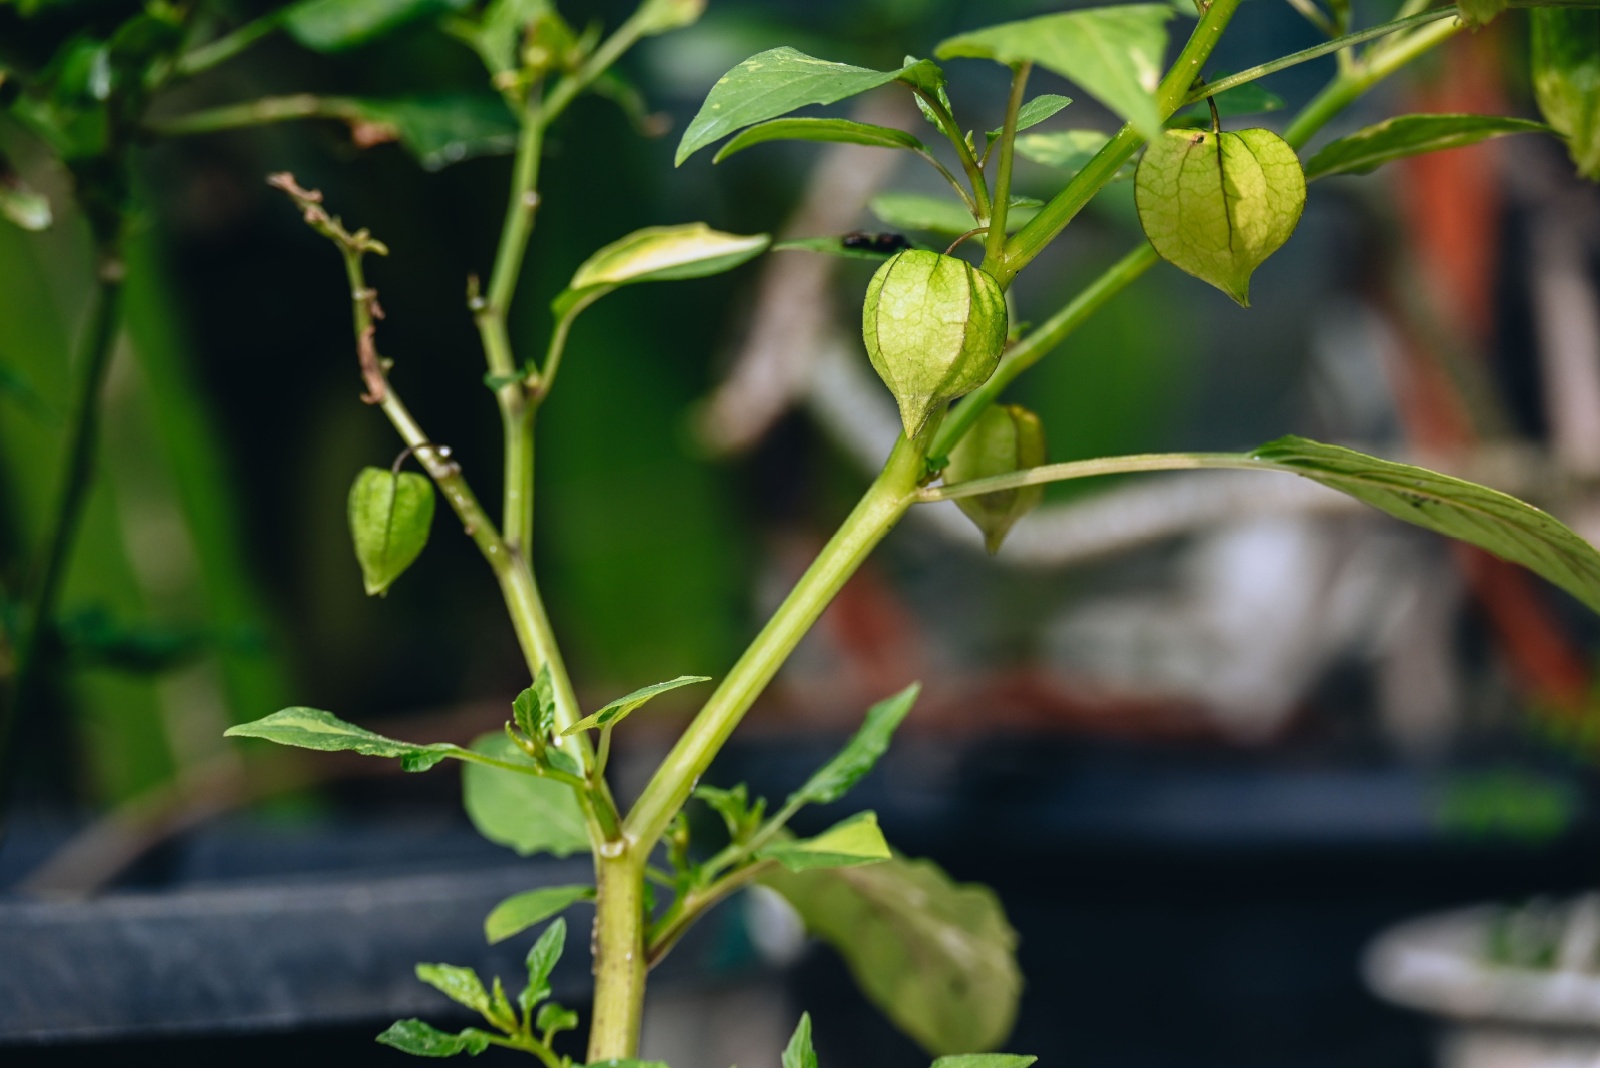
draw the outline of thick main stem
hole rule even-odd
[[[76,362],[76,378],[67,425],[65,455],[54,509],[43,533],[42,554],[33,577],[27,613],[16,652],[14,684],[0,708],[0,799],[5,796],[13,763],[8,752],[21,715],[32,702],[40,682],[44,650],[91,484],[100,422],[100,399],[116,341],[119,307],[125,273],[118,222],[114,232],[97,242],[97,274],[87,323]]]
[[[647,850],[661,835],[674,814],[685,804],[693,787],[761,691],[846,582],[906,510],[925,473],[925,443],[900,438],[886,462],[885,467],[770,620],[752,642],[665,759],[627,817],[624,827],[630,843]]]
[[[618,848],[615,856],[606,856],[606,846],[596,856],[597,891],[593,941],[595,989],[587,1059],[589,1063],[636,1056],[648,967],[645,942],[644,865],[641,858],[648,854],[648,847],[625,846],[622,842],[607,843]]]

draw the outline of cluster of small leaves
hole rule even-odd
[[[480,1014],[494,1031],[471,1027],[455,1033],[443,1032],[418,1019],[399,1020],[376,1038],[381,1043],[417,1056],[442,1057],[465,1053],[476,1055],[493,1044],[533,1053],[550,1068],[570,1068],[572,1058],[555,1053],[552,1043],[557,1035],[578,1026],[578,1014],[549,999],[552,993],[550,978],[565,948],[566,922],[557,917],[533,944],[526,958],[527,980],[513,1004],[498,976],[488,988],[472,968],[446,964],[418,964],[416,977],[444,994],[452,1000]]]

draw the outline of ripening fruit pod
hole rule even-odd
[[[422,475],[367,466],[360,473],[352,486],[348,502],[348,517],[356,556],[362,572],[365,589],[369,595],[384,595],[391,584],[413,563],[426,545],[434,510],[434,496],[431,482]]]
[[[1038,416],[1019,405],[994,405],[985,410],[952,450],[943,477],[946,484],[1002,475],[1041,465],[1046,460],[1046,439]],[[1038,505],[1043,495],[1043,486],[1032,486],[955,499],[955,503],[982,532],[988,552],[995,554],[1009,531],[1021,518]]]
[[[999,362],[1007,336],[1007,311],[1001,287],[991,275],[955,257],[913,248],[894,255],[879,268],[868,285],[863,310],[863,335],[870,361],[897,401],[907,438],[915,436],[935,409],[985,383]]]

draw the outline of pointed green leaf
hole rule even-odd
[[[553,1002],[548,1002],[539,1009],[535,1022],[537,1030],[542,1034],[552,1034],[575,1029],[579,1023],[579,1016],[576,1012]]]
[[[516,119],[501,96],[488,93],[442,93],[391,98],[340,98],[354,111],[350,122],[358,129],[360,145],[395,140],[427,170],[434,170],[478,156],[511,153],[515,148],[518,131]]]
[[[745,129],[726,143],[713,158],[713,164],[752,145],[778,140],[796,140],[858,144],[877,147],[923,150],[924,146],[916,137],[898,129],[837,118],[784,118],[761,123]]]
[[[1251,455],[1354,497],[1399,519],[1469,543],[1532,570],[1595,610],[1600,613],[1600,552],[1560,522],[1543,511],[1498,491],[1414,466],[1379,459],[1348,449],[1291,436],[1278,439],[1255,450]]]
[[[513,717],[517,728],[532,739],[547,739],[553,730],[555,723],[555,706],[552,680],[548,665],[542,665],[532,685],[521,692],[513,703]]]
[[[1160,80],[1167,42],[1166,24],[1174,10],[1165,4],[1133,4],[1053,14],[985,28],[946,39],[934,52],[940,58],[963,57],[986,58],[1008,65],[1031,61],[1074,82],[1114,112],[1131,123],[1147,140],[1159,137],[1163,121],[1155,97]]]
[[[897,229],[930,231],[950,235],[958,235],[971,230],[979,224],[959,201],[939,196],[894,192],[876,195],[869,202],[869,210],[887,225]],[[1013,197],[1007,219],[1007,232],[1019,229],[1036,215],[1040,202],[1031,198]]]
[[[1057,94],[1044,94],[1030,100],[1019,109],[1016,127],[1017,133],[1028,129],[1050,118],[1072,103],[1070,98]],[[991,143],[1003,134],[1003,127],[989,131],[986,136]]]
[[[285,30],[303,46],[318,52],[337,52],[356,47],[409,24],[466,7],[466,0],[300,0],[283,10],[280,16]]]
[[[1149,145],[1136,173],[1135,198],[1142,227],[1157,252],[1177,267],[1221,289],[1243,306],[1248,306],[1249,279],[1254,270],[1285,242],[1296,228],[1305,200],[1305,181],[1297,155],[1283,139],[1262,128],[1218,135],[1210,131],[1170,131]]]
[[[613,701],[566,729],[562,734],[570,735],[586,729],[594,729],[612,725],[624,718],[637,708],[660,694],[683,686],[709,681],[711,677],[697,676],[681,676],[675,679],[644,687]]]
[[[356,555],[362,572],[366,593],[380,596],[415,560],[426,545],[434,509],[433,487],[427,477],[411,472],[396,473],[387,469],[367,467],[360,472],[351,489],[348,502],[348,518]]]
[[[1551,128],[1543,123],[1508,117],[1462,114],[1419,114],[1395,117],[1329,143],[1316,153],[1304,166],[1307,181],[1326,176],[1345,173],[1366,174],[1391,161],[1425,153],[1456,148],[1511,134],[1533,132],[1551,133]]]
[[[583,815],[573,790],[564,783],[499,768],[468,763],[463,770],[463,792],[466,811],[479,832],[492,841],[513,849],[522,856],[546,852],[560,857],[589,850],[589,840]],[[502,733],[489,733],[473,741],[472,750],[500,760],[532,767],[532,762]]]
[[[460,747],[447,743],[415,744],[390,739],[341,720],[326,711],[302,707],[292,707],[274,713],[259,720],[230,727],[223,734],[229,737],[258,738],[289,746],[324,751],[351,751],[363,755],[402,759],[406,771],[423,771],[447,757],[461,753]]]
[[[1567,139],[1571,156],[1581,176],[1600,181],[1600,10],[1537,8],[1531,12],[1531,77],[1537,103],[1547,122]]]
[[[511,896],[494,907],[485,919],[485,933],[487,941],[492,944],[503,941],[561,912],[576,902],[594,898],[594,887],[582,885],[545,887]]]
[[[875,812],[862,812],[840,823],[814,838],[774,842],[757,852],[758,859],[775,860],[791,871],[797,872],[818,868],[833,868],[875,863],[888,859],[892,855],[878,825]]]
[[[565,948],[567,929],[565,920],[558,917],[545,930],[530,949],[525,962],[528,975],[527,985],[519,996],[519,1001],[525,1008],[546,999],[551,991],[549,980]]]
[[[1037,1056],[992,1053],[987,1054],[962,1054],[940,1057],[933,1062],[932,1068],[1028,1068],[1038,1060]]]
[[[397,1021],[377,1037],[376,1041],[411,1055],[430,1057],[448,1057],[464,1052],[476,1056],[489,1046],[489,1035],[477,1029],[469,1028],[457,1034],[442,1032],[417,1019]]]
[[[818,1068],[818,1060],[812,1042],[812,1025],[809,1013],[803,1013],[781,1057],[782,1068]]]
[[[821,60],[784,45],[745,59],[716,82],[696,116],[689,124],[674,156],[678,166],[696,151],[744,127],[783,116],[804,106],[830,104],[897,80],[920,81],[931,76],[914,62],[894,71],[880,71]]]
[[[934,1055],[994,1049],[1009,1036],[1023,986],[1015,957],[1016,937],[995,894],[984,886],[956,884],[933,863],[896,858],[867,866],[770,874],[761,880],[784,896],[799,911],[808,929],[834,947],[844,958],[861,990],[901,1029]]]
[[[487,1017],[492,1014],[490,996],[475,971],[471,968],[446,964],[434,964],[423,963],[415,965],[415,972],[418,979],[438,990],[454,1001]]]
[[[700,278],[729,270],[762,253],[770,243],[770,235],[735,235],[714,230],[701,223],[642,228],[598,250],[576,270],[567,288],[551,304],[558,317],[623,285],[645,282]]]
[[[911,709],[920,692],[920,683],[913,683],[898,693],[873,705],[868,711],[862,726],[839,753],[815,773],[788,799],[790,803],[827,804],[840,798],[865,776],[888,748],[894,732]]]

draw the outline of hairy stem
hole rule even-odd
[[[636,1057],[648,967],[644,934],[644,859],[650,849],[617,841],[596,853],[597,892],[593,939],[595,990],[587,1060],[592,1063],[615,1058]]]
[[[629,841],[646,850],[656,842],[739,721],[836,594],[905,511],[926,470],[924,439],[932,436],[926,431],[913,442],[901,436],[880,474],[783,603],[727,675],[665,759],[626,818],[624,829]]]
[[[954,147],[971,189],[969,207],[973,207],[980,221],[986,221],[990,215],[992,208],[988,186],[980,165],[974,156],[953,116],[936,95],[919,88],[912,89],[927,107],[937,126]]]
[[[1184,454],[1148,454],[1102,458],[1035,467],[1008,474],[922,489],[915,495],[918,503],[957,499],[1030,486],[1109,475],[1158,471],[1202,469],[1238,469],[1295,473],[1283,465],[1255,459],[1247,455],[1220,453],[1188,453]]]

